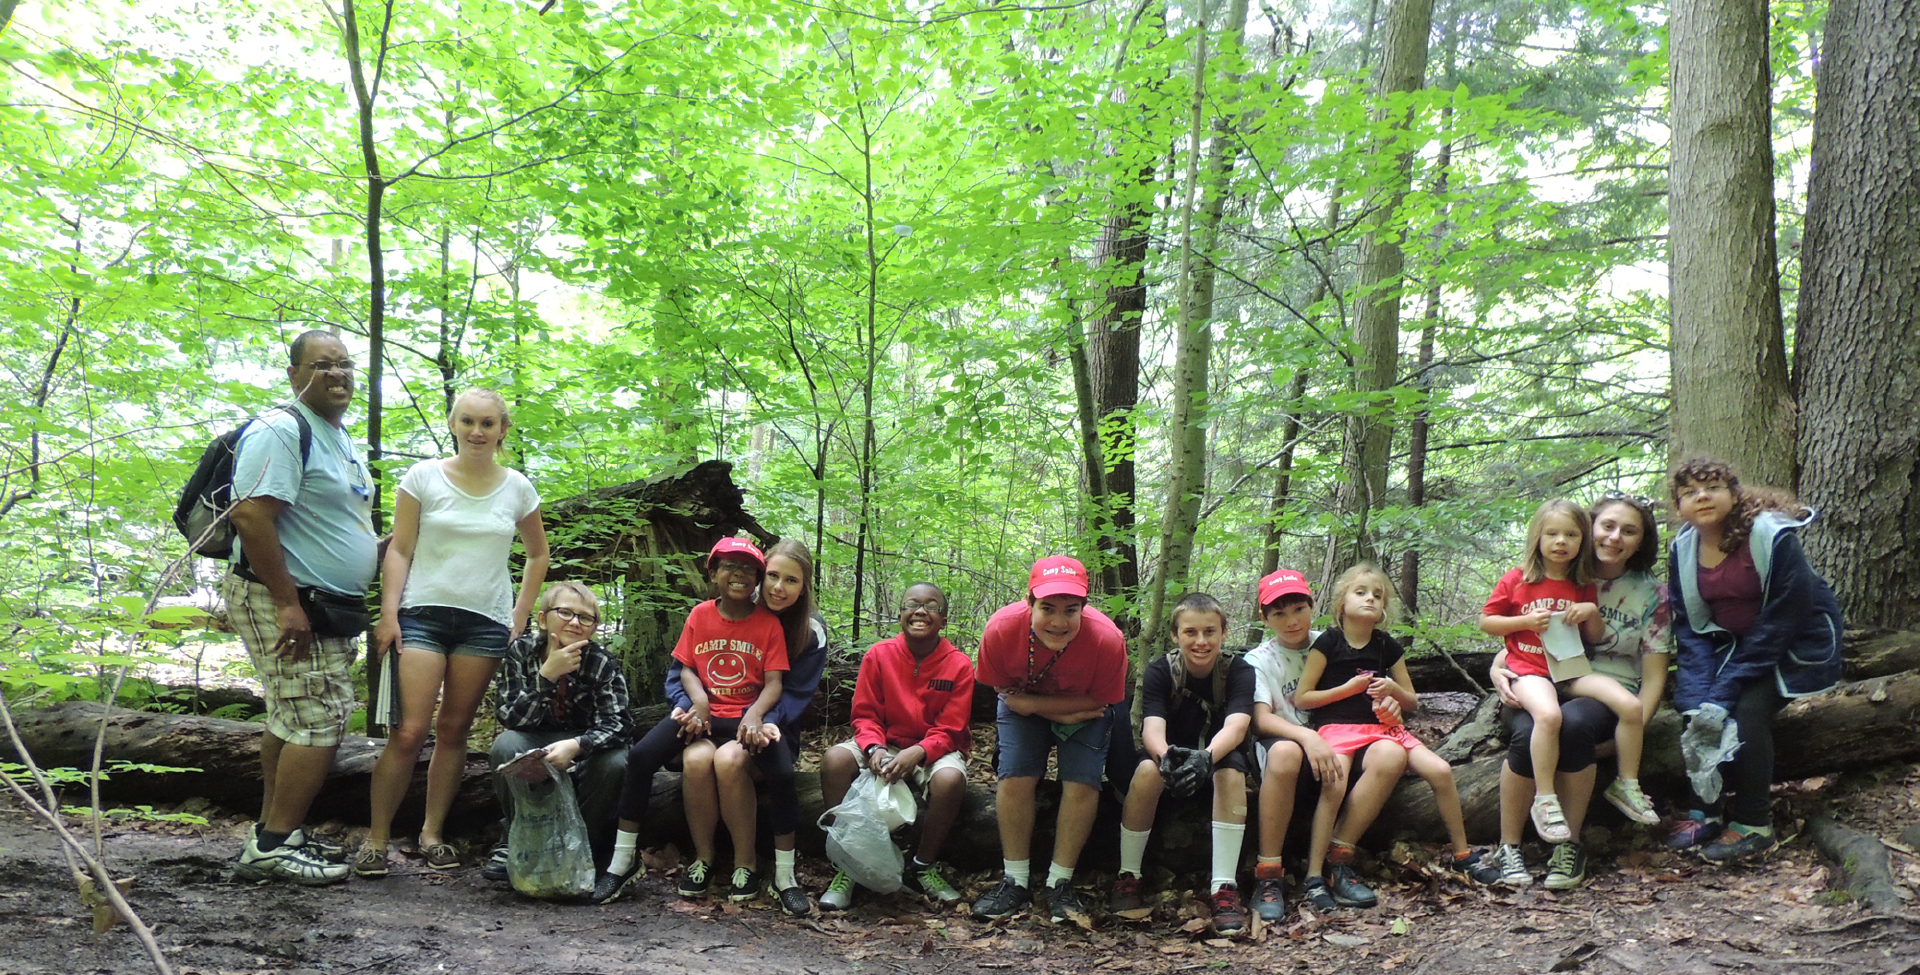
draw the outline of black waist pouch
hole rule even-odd
[[[312,631],[319,636],[331,638],[355,638],[367,632],[370,619],[364,598],[338,595],[318,588],[302,588],[298,590],[301,607],[307,617]]]

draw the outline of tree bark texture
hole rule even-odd
[[[1397,212],[1410,187],[1413,153],[1386,144],[1375,148],[1375,165],[1391,170],[1374,202],[1378,230],[1360,239],[1355,291],[1357,308],[1352,327],[1354,388],[1361,393],[1379,393],[1393,388],[1398,375],[1400,288],[1403,258]],[[1335,493],[1342,531],[1352,536],[1332,538],[1323,577],[1330,577],[1356,561],[1375,558],[1367,517],[1385,495],[1393,422],[1385,407],[1371,407],[1349,419],[1343,454],[1344,477]],[[1433,0],[1393,0],[1386,14],[1380,65],[1374,76],[1375,117],[1399,130],[1411,127],[1411,110],[1395,116],[1388,106],[1392,95],[1420,91],[1424,83],[1432,21]]]
[[[1086,347],[1105,476],[1106,497],[1097,499],[1112,514],[1102,534],[1102,558],[1115,560],[1120,591],[1131,595],[1137,591],[1140,581],[1134,510],[1136,429],[1133,415],[1139,399],[1140,329],[1147,301],[1145,262],[1151,239],[1151,191],[1156,179],[1154,155],[1141,151],[1134,186],[1123,188],[1116,196],[1113,213],[1108,217],[1096,246],[1094,265],[1107,282],[1100,313],[1088,321]],[[1117,621],[1131,635],[1138,635],[1138,618]]]
[[[1784,487],[1792,483],[1795,418],[1789,387],[1778,290],[1771,120],[1768,5],[1766,0],[1675,0],[1670,17],[1672,116],[1669,217],[1672,408],[1671,449],[1676,459],[1706,453],[1731,463],[1748,482]]]
[[[622,617],[622,632],[608,644],[628,669],[631,698],[636,705],[660,701],[669,655],[690,607],[708,594],[701,559],[718,539],[745,530],[766,546],[778,539],[743,509],[744,495],[731,479],[731,463],[709,460],[694,466],[565,498],[543,509],[543,519],[554,551],[548,581],[568,579],[599,585],[618,581],[621,592],[620,606],[602,613]]]
[[[1814,119],[1813,164],[1803,247],[1793,387],[1801,407],[1798,492],[1821,515],[1806,536],[1808,556],[1834,586],[1851,626],[1908,626],[1920,613],[1920,156],[1920,0],[1837,0],[1828,10]]]

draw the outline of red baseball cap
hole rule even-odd
[[[1294,569],[1280,569],[1261,579],[1258,589],[1258,605],[1265,607],[1285,595],[1296,594],[1311,596],[1311,591],[1303,573]]]
[[[1086,570],[1083,564],[1070,556],[1050,556],[1037,561],[1030,570],[1029,591],[1032,597],[1037,598],[1063,594],[1085,598],[1090,593]]]
[[[717,541],[711,550],[705,564],[709,571],[716,560],[723,556],[735,556],[752,561],[760,571],[765,572],[766,559],[763,553],[751,542],[744,538],[732,537],[724,537]]]

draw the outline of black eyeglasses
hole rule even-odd
[[[577,623],[590,627],[596,627],[599,622],[598,618],[591,614],[563,607],[556,607],[548,610],[566,623]]]
[[[348,374],[354,373],[357,364],[351,359],[335,360],[319,359],[308,362],[305,368],[314,372],[329,372],[336,371]]]
[[[901,608],[903,612],[912,612],[920,610],[925,610],[944,615],[946,610],[942,602],[938,600],[907,600],[902,603]]]
[[[1621,501],[1629,503],[1639,507],[1651,510],[1655,507],[1656,503],[1654,499],[1639,495],[1631,495],[1621,491],[1613,490],[1604,493],[1600,499],[1602,503]]]

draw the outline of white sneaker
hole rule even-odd
[[[350,870],[345,864],[331,863],[299,846],[286,842],[272,851],[263,852],[257,847],[257,827],[249,830],[235,870],[235,878],[249,880],[282,880],[301,885],[318,886],[344,881]]]

